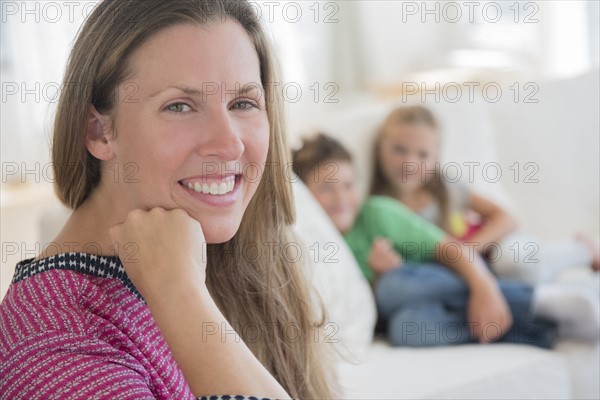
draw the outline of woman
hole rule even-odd
[[[294,216],[289,184],[262,165],[285,165],[287,158],[281,120],[281,97],[272,87],[277,78],[267,39],[249,3],[237,1],[158,0],[106,1],[99,3],[81,30],[72,50],[56,115],[52,153],[57,195],[74,211],[57,238],[37,258],[21,261],[0,310],[0,398],[27,398],[186,399],[201,396],[230,394],[285,398],[332,398],[331,385],[320,351],[309,331],[314,321],[310,292],[299,267],[273,244],[291,241],[289,228]],[[245,257],[248,245],[265,247],[259,257]],[[302,335],[288,333],[293,325]]]

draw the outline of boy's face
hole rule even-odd
[[[358,211],[359,203],[359,197],[356,185],[356,178],[354,169],[351,163],[347,161],[330,160],[321,164],[319,168],[309,175],[309,178],[306,183],[308,188],[323,207],[338,229],[342,233],[348,232],[352,227]]]

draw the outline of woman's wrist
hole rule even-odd
[[[164,287],[160,289],[153,291],[145,300],[152,313],[163,311],[169,311],[175,309],[180,310],[191,306],[200,305],[211,305],[215,304],[205,284],[203,283],[186,282],[186,283],[174,286]]]

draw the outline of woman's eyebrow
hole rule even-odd
[[[149,96],[150,98],[154,97],[163,92],[169,89],[173,88],[181,91],[189,95],[194,96],[202,97],[206,94],[214,95],[219,88],[218,84],[212,84],[206,86],[209,91],[204,91],[196,89],[191,87],[181,86],[169,86],[154,93]],[[224,90],[228,93],[235,93],[239,96],[240,95],[245,95],[250,92],[254,90],[258,91],[262,90],[262,86],[255,83],[248,83],[241,86],[239,83],[234,86],[236,86],[235,90],[231,90],[222,85],[220,90]]]
[[[189,95],[198,96],[202,96],[203,92],[197,89],[189,87],[181,86],[169,86],[165,88],[158,91],[154,93],[149,96],[150,98],[154,97],[163,92],[169,89],[173,88],[181,91]]]

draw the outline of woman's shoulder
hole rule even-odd
[[[4,345],[9,346],[8,342],[17,342],[37,333],[48,331],[82,335],[88,335],[93,327],[93,321],[100,320],[109,322],[114,325],[112,320],[123,314],[118,311],[126,308],[143,312],[146,308],[144,303],[140,302],[131,289],[127,288],[127,278],[118,257],[98,256],[81,253],[63,253],[53,256],[40,259],[27,259],[18,263],[10,286],[0,306],[0,326],[2,326]]]
[[[101,282],[108,283],[112,281],[118,281],[135,296],[141,299],[140,295],[130,281],[118,256],[106,256],[87,253],[73,252],[67,252],[36,259],[27,259],[17,263],[10,287],[26,282],[30,284],[30,290],[42,290],[49,291],[53,294],[59,295],[56,299],[61,301],[63,294],[73,298],[86,294],[85,286],[91,282],[96,285]],[[52,296],[46,296],[47,301],[55,298]]]
[[[127,288],[128,278],[118,257],[78,253],[64,253],[45,258],[25,260],[17,264],[16,273],[0,308],[0,374],[7,372],[8,379],[0,381],[0,392],[4,384],[18,392],[30,384],[21,382],[19,375],[32,369],[45,372],[39,376],[51,377],[53,382],[60,381],[70,384],[73,380],[94,374],[99,378],[78,388],[76,398],[89,398],[94,390],[115,389],[121,384],[126,386],[121,390],[135,390],[144,398],[157,397],[153,389],[178,393],[173,398],[191,398],[191,394],[145,302],[134,294],[135,287]],[[66,374],[59,368],[50,371],[49,365],[73,365]]]

